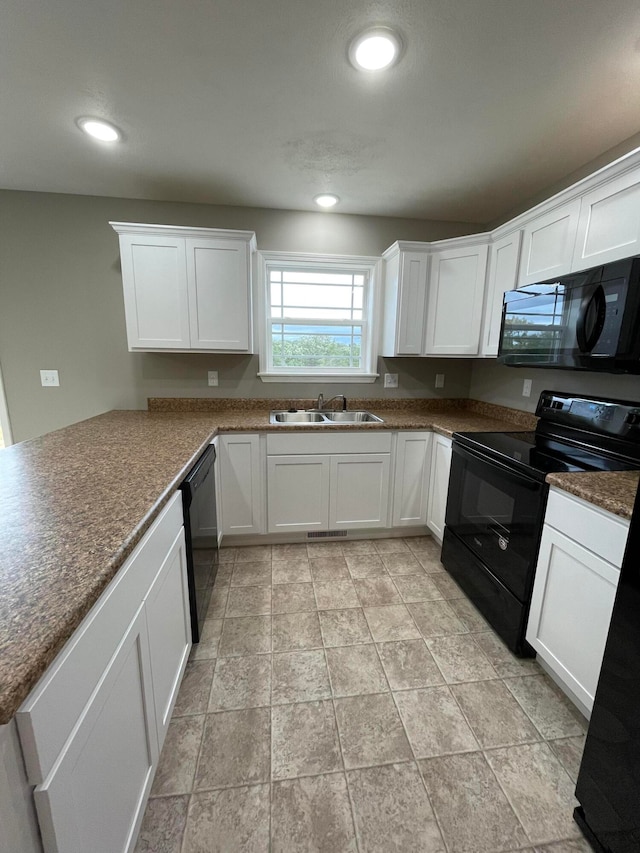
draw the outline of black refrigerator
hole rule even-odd
[[[624,558],[599,680],[576,788],[576,796],[580,804],[573,816],[594,850],[600,853],[636,853],[640,850],[640,489],[636,495]]]

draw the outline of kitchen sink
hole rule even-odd
[[[299,410],[301,411],[271,411],[270,416],[270,424],[286,424],[290,425],[301,424],[323,425],[328,426],[342,424],[373,423],[383,423],[382,419],[367,411],[329,411],[323,412]]]
[[[338,411],[336,412],[328,412],[324,413],[324,416],[334,423],[340,423],[383,422],[382,419],[367,411]]]
[[[290,412],[279,411],[281,412],[271,412],[271,423],[324,423],[324,418],[322,414],[318,413],[302,411]]]

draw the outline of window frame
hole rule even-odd
[[[257,300],[258,312],[259,378],[264,382],[315,383],[374,383],[379,375],[375,371],[379,346],[379,315],[382,262],[381,257],[314,254],[270,251],[258,251]],[[324,368],[322,373],[299,369],[281,369],[273,366],[272,351],[269,282],[269,270],[272,266],[279,269],[314,270],[333,272],[365,273],[368,279],[365,287],[363,321],[362,366],[360,370],[342,368],[337,371]]]

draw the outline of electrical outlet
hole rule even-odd
[[[523,384],[522,397],[530,397],[532,388],[532,380],[528,379],[523,380]]]
[[[40,370],[40,374],[41,384],[44,387],[56,387],[60,385],[58,370]]]
[[[445,375],[443,374],[436,374],[435,379],[435,388],[438,389],[443,388],[445,383]]]
[[[398,388],[398,374],[384,373],[384,388]]]
[[[218,371],[208,371],[208,386],[217,387],[219,383],[218,378]]]

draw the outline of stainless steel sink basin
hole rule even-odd
[[[324,413],[325,417],[329,419],[331,422],[348,423],[375,422],[382,423],[382,419],[367,411],[339,411],[337,412],[328,412]]]
[[[271,412],[271,423],[323,423],[324,419],[322,414],[318,413],[302,411],[290,412],[280,411],[282,412]]]
[[[270,424],[308,424],[328,426],[342,424],[373,423],[383,423],[382,419],[366,411],[342,411],[336,412],[330,411],[324,412],[299,410],[294,412],[286,411],[271,411],[270,416]]]

